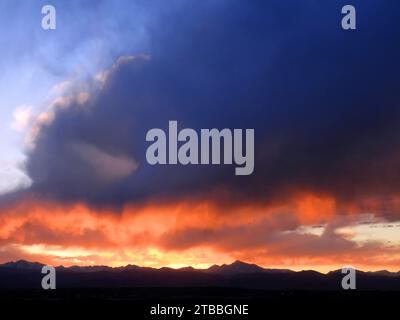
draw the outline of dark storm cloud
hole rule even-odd
[[[224,190],[228,201],[281,199],[298,190],[326,193],[345,199],[375,195],[397,194],[400,186],[400,155],[398,150],[400,129],[399,99],[400,7],[395,1],[352,1],[358,10],[358,30],[344,32],[340,27],[342,1],[259,1],[193,2],[181,1],[170,7],[164,1],[165,10],[158,10],[157,19],[148,19],[149,59],[139,56],[132,60],[120,60],[108,76],[104,87],[94,91],[86,103],[71,102],[69,107],[58,110],[52,123],[42,128],[27,162],[27,170],[34,183],[29,192],[52,199],[114,205],[156,197],[166,198],[205,195],[210,198],[220,196],[215,190]],[[178,128],[255,128],[255,170],[252,176],[235,176],[232,166],[150,166],[145,162],[146,132],[154,127],[167,130],[168,120],[178,120]]]

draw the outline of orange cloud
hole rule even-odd
[[[189,265],[197,267],[206,267],[215,263],[227,263],[239,259],[269,267],[282,267],[296,269],[312,268],[324,271],[350,264],[363,269],[383,269],[398,270],[400,266],[400,241],[389,244],[378,234],[378,230],[369,229],[368,238],[362,238],[362,231],[355,228],[365,215],[356,214],[355,206],[347,205],[348,215],[337,214],[345,207],[338,205],[334,198],[312,194],[300,194],[285,204],[247,204],[224,207],[211,201],[189,200],[173,203],[151,203],[140,205],[128,205],[118,210],[92,208],[82,203],[68,205],[28,200],[0,210],[0,262],[24,258],[52,264],[75,265],[105,264],[114,266],[129,264],[158,267],[165,266],[175,267]],[[370,216],[368,220],[372,225],[381,218]]]

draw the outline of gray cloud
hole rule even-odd
[[[122,60],[109,72],[104,86],[93,91],[89,100],[82,104],[72,101],[68,107],[57,110],[53,122],[42,128],[36,140],[36,147],[28,155],[27,170],[34,183],[27,193],[61,201],[82,201],[96,205],[117,205],[154,198],[171,199],[200,196],[227,202],[283,200],[298,190],[329,194],[345,201],[371,196],[388,196],[398,194],[400,184],[398,140],[400,134],[399,93],[397,86],[399,70],[398,19],[371,2],[356,2],[369,23],[350,35],[339,28],[338,17],[339,3],[292,2],[290,6],[276,1],[251,2],[239,1],[221,3],[197,2],[191,6],[179,2],[147,23],[149,42],[147,49],[150,59],[143,56]],[[237,177],[230,166],[148,166],[145,159],[145,133],[152,128],[167,128],[169,120],[178,120],[179,128],[256,128],[256,154],[254,175],[246,177]],[[400,7],[392,3],[389,11],[398,12]],[[383,27],[382,20],[393,28]]]

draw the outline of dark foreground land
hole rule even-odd
[[[400,292],[390,291],[270,291],[247,289],[213,287],[191,288],[138,288],[121,288],[105,289],[99,288],[83,289],[75,288],[50,290],[46,291],[38,289],[0,289],[0,306],[4,312],[7,308],[14,315],[24,314],[28,316],[39,316],[43,318],[57,318],[64,317],[75,319],[102,317],[117,319],[262,319],[275,318],[279,316],[303,317],[320,319],[328,317],[347,319],[351,316],[358,317],[365,314],[381,318],[386,314],[394,314],[400,299]],[[236,305],[248,305],[248,315],[238,314],[210,314],[208,307],[200,307],[200,314],[195,314],[196,305],[221,305],[225,306]],[[172,315],[151,315],[151,309],[157,307],[175,307],[186,308],[182,316]]]
[[[310,270],[297,272],[289,270],[265,269],[258,266],[237,261],[229,265],[215,266],[202,270],[191,268],[174,269],[166,268],[155,269],[131,265],[115,268],[101,266],[89,267],[56,267],[56,290],[43,290],[41,286],[43,265],[20,260],[0,265],[0,302],[1,316],[10,310],[12,316],[19,318],[21,313],[30,318],[41,318],[94,319],[98,317],[114,319],[274,319],[281,317],[315,319],[334,318],[347,319],[351,317],[358,319],[365,314],[381,319],[387,314],[397,317],[397,307],[400,301],[400,273],[384,271],[370,272],[357,271],[356,277],[357,290],[343,290],[341,285],[343,274],[338,270],[323,274]],[[168,308],[171,312],[167,314],[162,313]],[[217,313],[218,308],[224,311]],[[178,307],[181,312],[177,314]]]

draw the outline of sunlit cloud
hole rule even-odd
[[[383,236],[383,222],[373,222],[366,227],[365,223],[366,215],[333,215],[331,206],[326,206],[325,201],[316,195],[307,195],[303,200],[296,198],[291,205],[268,206],[264,204],[238,206],[225,211],[215,203],[191,200],[168,204],[150,203],[139,206],[130,204],[119,210],[109,209],[98,210],[82,204],[62,205],[56,203],[31,201],[4,209],[0,214],[0,247],[3,252],[1,259],[5,262],[10,255],[9,249],[18,250],[21,257],[32,258],[47,263],[69,265],[79,264],[84,265],[101,264],[115,266],[130,264],[155,267],[169,266],[174,267],[192,266],[204,268],[216,263],[228,263],[240,259],[259,264],[265,267],[281,267],[299,270],[311,267],[324,272],[349,263],[366,270],[388,269],[395,270],[400,269],[400,245],[390,234]],[[305,206],[311,206],[321,214],[303,217]],[[386,241],[392,239],[391,244]]]
[[[21,132],[27,129],[30,124],[33,117],[32,111],[32,107],[23,105],[16,108],[13,113],[13,120],[11,125],[13,129],[17,131],[17,132]]]

